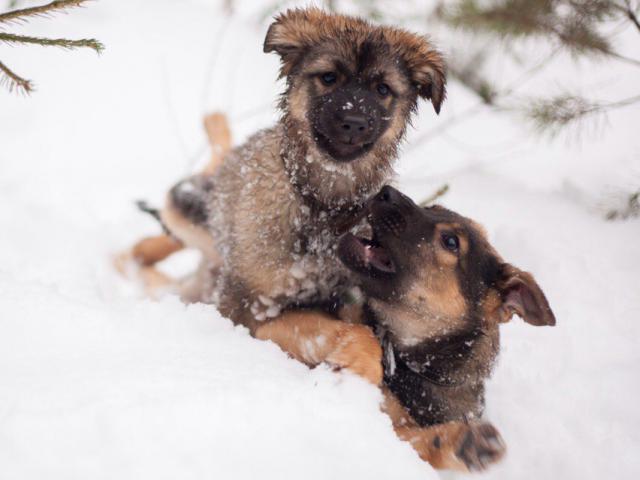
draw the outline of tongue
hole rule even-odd
[[[394,272],[395,269],[387,254],[382,248],[371,245],[365,245],[364,250],[364,257],[365,261],[375,268],[382,271],[389,272]]]

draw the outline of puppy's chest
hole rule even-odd
[[[291,277],[304,280],[303,292],[297,294],[298,298],[304,299],[305,295],[312,293],[306,290],[315,290],[315,294],[326,297],[330,295],[332,290],[336,288],[346,274],[346,270],[341,265],[337,257],[338,237],[332,227],[332,223],[327,220],[326,216],[315,216],[308,212],[304,212],[296,230],[290,257],[292,262]]]
[[[474,350],[479,339],[477,332],[467,332],[426,342],[412,347],[399,347],[383,327],[378,326],[377,331],[383,347],[384,382],[418,423],[423,426],[468,418],[476,418],[481,416],[483,409],[483,384],[473,364]]]
[[[253,302],[251,310],[255,318],[260,320],[269,318],[288,306],[316,304],[323,303],[340,296],[343,289],[352,283],[348,270],[342,266],[337,256],[337,247],[339,238],[335,231],[335,219],[325,214],[317,214],[303,206],[290,224],[291,232],[291,243],[281,245],[282,250],[279,256],[283,260],[274,266],[278,273],[274,269],[273,281],[266,292]]]

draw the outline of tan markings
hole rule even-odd
[[[143,265],[134,258],[131,251],[126,251],[114,257],[113,262],[115,269],[122,275],[127,278],[137,280],[143,287],[146,295],[152,298],[157,298],[166,292],[175,290],[177,283],[174,279],[159,271],[152,265]]]
[[[396,96],[402,97],[408,94],[408,86],[406,81],[406,77],[399,72],[394,68],[392,69],[385,69],[383,73],[383,81],[387,83],[391,88]]]
[[[317,73],[319,74],[334,71],[336,67],[335,62],[335,55],[323,55],[309,63],[304,70],[310,73]]]
[[[258,327],[255,332],[256,338],[272,341],[294,358],[310,366],[314,366],[324,362],[339,368],[344,368],[364,378],[375,385],[382,383],[382,350],[377,340],[370,329],[362,325],[350,325],[318,312],[287,312],[276,319]]]
[[[488,290],[486,295],[482,302],[481,306],[483,314],[483,318],[486,323],[485,326],[488,327],[496,325],[499,323],[503,323],[509,319],[505,318],[504,311],[501,307],[503,303],[499,293],[494,289],[492,288]]]
[[[290,93],[287,100],[290,114],[296,120],[300,122],[306,123],[306,119],[305,114],[307,110],[308,94],[301,88],[295,88]]]
[[[468,304],[461,290],[455,268],[456,257],[440,247],[429,244],[420,244],[420,250],[415,259],[416,264],[424,266],[416,275],[406,290],[393,302],[382,302],[375,299],[368,300],[370,305],[393,334],[397,341],[405,346],[415,345],[426,338],[445,335],[463,328],[468,308]],[[450,263],[453,256],[453,264]]]
[[[427,462],[437,469],[449,469],[468,472],[470,470],[483,470],[503,457],[506,449],[504,443],[497,430],[489,424],[478,422],[464,422],[456,421],[425,427],[419,427],[397,399],[387,388],[383,388],[384,400],[382,410],[390,416],[395,431],[399,438],[410,443],[421,459]]]
[[[163,260],[172,254],[183,249],[185,245],[173,237],[166,235],[160,235],[158,236],[145,238],[136,243],[132,249],[132,253],[133,259],[137,261],[140,265],[148,266],[152,265]]]
[[[209,175],[216,172],[221,164],[225,155],[231,150],[232,137],[226,114],[215,112],[204,117],[204,125],[209,141],[211,148],[211,159],[209,163],[202,172]]]
[[[167,196],[167,206],[161,212],[161,217],[163,222],[171,233],[188,247],[200,249],[207,259],[215,263],[220,263],[220,258],[215,246],[214,240],[209,231],[202,227],[195,225],[183,216],[172,204],[170,196]]]

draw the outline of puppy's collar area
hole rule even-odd
[[[443,361],[447,364],[459,364],[460,360],[464,360],[471,351],[476,340],[483,334],[481,330],[476,330],[429,342],[429,345],[422,345],[407,351],[399,350],[394,347],[391,333],[385,328],[378,324],[375,329],[383,349],[382,359],[385,379],[389,380],[395,376],[406,375],[414,376],[435,386],[449,388],[462,387],[471,379],[457,379],[455,373],[456,367],[454,366],[441,372],[437,371],[436,365]],[[429,348],[432,344],[436,345],[434,349]]]

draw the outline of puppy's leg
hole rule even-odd
[[[216,112],[205,117],[204,122],[204,126],[208,136],[211,147],[211,158],[209,163],[205,168],[202,173],[209,175],[214,174],[221,164],[225,155],[231,148],[232,138],[226,115]]]
[[[146,266],[153,265],[165,259],[174,253],[183,249],[185,244],[170,235],[160,235],[153,237],[147,237],[136,243],[132,249],[132,255],[134,260],[141,265]]]
[[[287,312],[276,319],[257,327],[254,333],[257,338],[264,340],[271,340],[296,359],[310,366],[314,366],[324,362],[338,367],[347,369],[376,385],[381,383],[383,374],[381,361],[382,351],[379,343],[370,329],[362,325],[350,325],[318,312]]]
[[[382,409],[391,417],[394,429],[399,438],[410,443],[419,456],[437,469],[449,469],[463,471],[481,471],[502,458],[506,450],[505,445],[499,433],[491,424],[482,422],[466,422],[454,421],[421,428],[408,414],[394,395],[385,388],[385,401]]]

